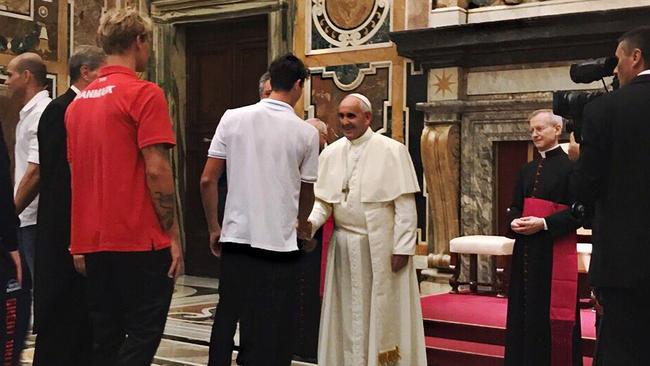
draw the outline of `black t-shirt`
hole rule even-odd
[[[6,252],[16,250],[17,246],[17,235],[16,230],[19,225],[19,220],[15,212],[12,182],[10,172],[10,162],[7,148],[1,128],[0,129],[0,252],[6,255]]]

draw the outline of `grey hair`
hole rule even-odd
[[[551,109],[541,109],[533,111],[530,115],[529,114],[528,121],[529,121],[533,119],[535,117],[541,114],[545,114],[549,117],[547,117],[547,122],[548,122],[552,125],[559,125],[561,129],[563,126],[563,119],[561,116],[555,115]]]
[[[311,118],[305,121],[316,128],[317,128],[318,131],[323,134],[327,134],[328,132],[328,128],[326,123],[325,123],[321,120],[317,118]]]
[[[83,45],[78,47],[69,60],[69,67],[71,83],[76,83],[81,76],[81,67],[85,65],[91,70],[95,70],[101,66],[105,62],[106,56],[104,50],[98,47],[89,45]]]
[[[270,80],[270,72],[266,71],[260,78],[258,87],[259,95],[261,98],[264,92],[264,86],[265,82]]]

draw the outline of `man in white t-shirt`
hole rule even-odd
[[[24,53],[11,60],[6,71],[8,77],[6,84],[14,97],[23,106],[19,113],[20,118],[16,128],[16,140],[14,153],[15,159],[14,184],[14,195],[16,210],[20,219],[20,228],[18,232],[18,245],[21,255],[25,258],[31,275],[33,276],[34,261],[34,245],[36,238],[36,232],[38,201],[39,156],[37,132],[41,115],[51,100],[47,89],[46,67],[40,56],[34,53]]]
[[[201,193],[210,235],[210,248],[214,255],[221,257],[219,296],[211,338],[209,366],[230,365],[236,320],[243,316],[250,320],[251,327],[247,342],[247,360],[253,366],[290,365],[293,348],[293,331],[298,302],[297,293],[297,265],[300,255],[298,239],[307,239],[311,234],[311,227],[307,220],[314,200],[313,185],[317,179],[319,138],[316,130],[297,116],[292,107],[302,95],[303,84],[309,73],[301,61],[290,53],[273,61],[269,68],[272,89],[271,96],[253,105],[226,111],[218,126],[208,153],[208,158],[201,180]],[[217,217],[218,197],[217,181],[227,168],[228,189],[222,228]]]

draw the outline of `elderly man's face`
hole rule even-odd
[[[540,151],[545,151],[557,144],[561,131],[561,125],[552,123],[548,114],[544,113],[540,113],[532,118],[530,121],[530,128],[531,138],[536,148]]]
[[[355,140],[364,134],[371,123],[372,115],[370,112],[364,112],[361,107],[360,103],[363,103],[355,97],[347,97],[340,103],[338,111],[338,116],[343,133],[348,140]]]

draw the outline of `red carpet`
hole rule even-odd
[[[507,299],[490,296],[485,296],[462,294],[443,294],[424,297],[421,300],[425,329],[427,352],[429,365],[478,366],[499,366],[503,364],[504,345],[507,304]],[[584,356],[592,355],[595,336],[595,313],[588,309],[582,309],[581,314],[582,336],[583,340],[582,351]],[[589,357],[583,357],[584,366],[591,366],[593,360]]]
[[[507,307],[507,299],[488,296],[471,295],[463,294],[442,294],[440,295],[434,295],[421,298],[423,317],[425,319],[449,321],[471,325],[477,325],[491,327],[505,328]],[[586,309],[581,309],[581,320],[582,338],[595,339],[595,314],[592,310]]]

